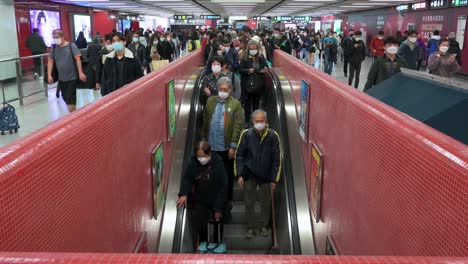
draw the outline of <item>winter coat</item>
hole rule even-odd
[[[239,67],[239,63],[238,54],[234,48],[230,48],[229,52],[223,54],[225,60],[228,65],[229,70],[236,73]]]
[[[30,49],[31,53],[36,54],[44,54],[46,51],[47,47],[45,43],[43,38],[37,33],[33,33],[35,34],[31,34],[27,39],[25,45]]]
[[[261,72],[262,68],[267,67],[266,59],[262,56],[257,56],[258,60],[259,68],[254,70],[254,73],[249,73],[249,69],[253,68],[253,59],[250,55],[246,58],[243,58],[240,63],[239,71],[241,75],[241,84],[242,90],[248,93],[261,95],[265,92],[265,73]]]
[[[225,145],[236,149],[239,139],[245,120],[244,111],[240,102],[236,99],[230,96],[226,99],[225,108],[224,121],[224,125]],[[205,107],[203,115],[203,134],[205,138],[208,138],[211,124],[212,116],[215,111],[217,103],[219,99],[218,96],[213,96],[208,99]]]
[[[386,60],[388,60],[387,56],[384,55],[384,56],[377,59],[373,62],[369,71],[367,81],[365,85],[364,90],[365,91],[378,84],[386,80],[392,76],[388,76],[385,66]],[[407,63],[404,58],[402,58],[398,56],[396,56],[396,60],[398,61],[399,67],[399,68],[408,66],[407,65]]]
[[[254,128],[252,128],[245,130],[241,133],[236,153],[235,163],[234,167],[236,176],[242,176],[246,180],[254,180],[263,183],[279,182],[281,173],[282,161],[282,149],[280,139],[277,132],[267,127],[261,136]]]
[[[371,43],[371,51],[375,50],[375,52],[373,52],[373,56],[379,57],[384,55],[384,39],[380,39],[377,37],[373,39]]]
[[[427,47],[428,55],[429,56],[438,51],[440,40],[441,39],[440,36],[432,36],[428,43]]]
[[[353,39],[353,40],[350,47],[349,48],[349,63],[353,65],[358,65],[362,63],[363,60],[364,62],[366,55],[366,50],[364,42],[361,40],[357,41]],[[357,44],[360,45],[357,47],[353,46]]]
[[[399,56],[406,60],[407,64],[407,68],[414,70],[418,69],[417,68],[417,62],[421,59],[420,57],[422,53],[419,46],[415,43],[413,48],[409,45],[409,40],[405,40],[401,45],[399,48],[398,53]]]
[[[428,62],[428,67],[431,71],[432,74],[441,76],[446,78],[450,78],[454,75],[453,74],[459,71],[461,67],[460,66],[456,60],[451,61],[450,57],[453,55],[448,53],[443,54],[439,52],[435,52],[429,57]],[[440,54],[440,56],[436,55]]]
[[[98,63],[99,55],[101,51],[102,47],[101,45],[97,44],[92,44],[88,47],[87,54],[89,65],[94,66]]]
[[[88,47],[88,44],[86,39],[84,38],[78,38],[75,42],[75,43],[79,50],[80,49],[84,49]]]
[[[141,44],[140,44],[137,46],[133,43],[128,46],[128,49],[132,51],[134,56],[138,61],[140,65],[146,65],[145,56],[146,52],[146,48]]]
[[[196,155],[193,155],[188,165],[185,170],[182,180],[178,196],[188,196],[192,193],[194,202],[205,206],[218,212],[222,212],[225,208],[227,198],[228,180],[223,161],[219,155],[212,151],[210,161],[205,165],[200,164]]]
[[[461,52],[459,42],[454,39],[449,39],[449,48],[448,53],[453,54],[457,54],[457,55],[456,59],[459,65],[462,65],[461,56]]]
[[[355,38],[345,37],[342,42],[341,45],[342,48],[344,53],[344,56],[349,57],[350,55],[350,49]]]
[[[158,46],[157,47],[158,53],[161,57],[161,60],[167,60],[172,61],[173,48],[172,47],[171,43],[166,40],[162,41],[164,42],[159,42]]]
[[[123,85],[129,84],[134,81],[143,76],[142,68],[137,59],[134,58],[133,53],[129,49],[125,49],[125,51],[122,72],[120,73],[116,71],[118,71],[117,60],[115,50],[106,55],[106,60],[103,68],[101,84],[101,94],[104,96],[120,88],[117,84],[117,80],[118,76],[121,76]]]
[[[99,55],[97,59],[96,70],[96,83],[101,83],[102,77],[102,72],[105,62],[107,59],[106,55],[110,53],[112,51],[108,51],[105,46],[100,51]]]

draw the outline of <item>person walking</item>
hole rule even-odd
[[[416,31],[412,31],[408,33],[408,38],[402,42],[402,43],[399,48],[398,55],[406,60],[407,64],[408,69],[416,70],[418,61],[422,53],[420,50],[421,49],[417,44],[417,40],[418,34]]]
[[[341,45],[343,50],[344,56],[344,61],[343,65],[344,75],[346,78],[348,75],[348,69],[349,59],[350,55],[349,52],[352,46],[352,44],[354,37],[354,31],[351,29],[350,29],[347,37],[345,37],[342,41]]]
[[[213,214],[216,222],[221,225],[221,232],[220,236],[222,241],[223,226],[221,222],[226,205],[228,182],[222,158],[212,150],[210,144],[205,141],[201,141],[196,144],[195,153],[192,157],[183,175],[177,202],[177,207],[188,206],[189,210],[189,215],[195,232],[193,232],[193,241],[197,241],[197,237],[200,244],[197,251],[203,252],[207,252],[208,240],[208,232],[207,228],[209,219]],[[221,241],[217,241],[217,235],[214,242],[221,243]],[[213,229],[217,232],[217,225]]]
[[[79,50],[80,49],[86,49],[88,46],[88,42],[85,37],[83,32],[81,31],[80,31],[78,36],[75,42],[75,43]]]
[[[370,48],[371,48],[373,58],[375,59],[384,55],[384,50],[385,52],[384,45],[384,33],[383,31],[379,31],[378,34],[379,35],[372,40]]]
[[[68,42],[64,39],[64,32],[61,30],[53,30],[53,38],[55,45],[53,45],[49,54],[48,67],[47,66],[48,79],[49,85],[57,81],[58,81],[57,93],[61,92],[63,99],[67,105],[68,111],[72,112],[76,110],[76,96],[77,80],[79,79],[84,82],[88,79],[87,78],[83,71],[81,60],[81,52],[75,44]],[[53,67],[56,67],[58,74],[58,80],[54,79],[52,75]]]
[[[231,95],[233,88],[232,80],[224,76],[217,81],[218,95],[209,98],[204,109],[203,118],[203,137],[207,138],[212,150],[222,158],[228,179],[227,200],[232,202],[233,194],[234,170],[234,166],[233,162],[235,157],[235,153],[239,139],[244,123],[244,112],[240,102]]]
[[[448,40],[441,40],[439,46],[438,51],[429,56],[428,62],[428,66],[432,74],[441,76],[447,78],[451,78],[454,73],[458,72],[461,68],[456,59],[457,54],[451,54],[447,51],[449,51],[449,45],[450,45]]]
[[[38,55],[43,54],[47,51],[47,46],[44,41],[43,37],[39,34],[39,30],[38,28],[34,28],[32,33],[26,40],[26,45],[29,49],[31,51],[32,55]],[[43,71],[41,68],[41,63],[42,57],[38,57],[40,58],[35,58],[33,59],[34,63],[34,76],[35,78],[40,77],[43,75]]]
[[[325,51],[324,66],[325,66],[324,70],[327,74],[331,75],[333,68],[333,64],[337,62],[338,44],[338,43],[335,37],[332,35],[335,33],[330,31],[328,34],[328,38],[327,36],[323,41],[323,47]]]
[[[105,41],[104,45],[101,49],[96,63],[96,84],[95,89],[97,90],[101,89],[102,72],[103,68],[104,65],[107,58],[106,55],[113,51],[112,38],[112,34],[106,34],[104,37],[104,41]]]
[[[268,236],[270,233],[269,225],[271,213],[271,189],[275,189],[281,175],[282,157],[282,149],[280,139],[278,133],[272,129],[268,127],[267,113],[262,110],[256,110],[252,115],[252,122],[254,127],[243,131],[240,137],[236,153],[235,164],[235,176],[237,176],[239,186],[243,189],[247,220],[248,230],[246,234],[247,238],[251,239],[256,235]],[[255,214],[255,206],[257,194],[260,198],[261,208],[260,216]]]
[[[394,37],[390,36],[385,39],[384,44],[385,51],[384,56],[375,60],[372,65],[369,71],[367,81],[365,85],[364,90],[365,91],[395,75],[399,73],[401,67],[406,67],[407,63],[403,58],[398,56],[397,54],[399,46],[399,41]]]
[[[364,42],[361,40],[362,32],[358,30],[355,34],[355,37],[350,48],[349,55],[349,59],[350,69],[348,83],[350,85],[352,85],[353,79],[355,76],[355,82],[354,86],[356,89],[359,87],[359,83],[361,67],[362,63],[365,59],[366,55],[366,50]]]

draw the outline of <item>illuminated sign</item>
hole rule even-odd
[[[295,19],[293,20],[298,21],[311,21],[311,17],[307,16],[297,16],[293,18]]]
[[[213,20],[220,20],[221,18],[221,16],[219,15],[200,15],[200,19]]]
[[[467,6],[468,4],[468,0],[452,0],[452,6],[454,7],[463,6]]]
[[[275,19],[273,20],[278,21],[291,21],[293,20],[291,16],[278,16],[273,18]]]
[[[431,0],[430,3],[430,7],[431,9],[442,8],[447,8],[448,6],[448,4],[449,0]]]
[[[192,15],[174,15],[174,20],[189,20],[194,19],[194,16]]]
[[[407,4],[403,5],[400,5],[396,7],[396,10],[400,12],[407,11],[408,11],[409,7],[409,5]]]
[[[418,2],[420,3],[415,3],[411,5],[411,10],[422,10],[427,9],[427,5],[426,2]]]
[[[258,21],[267,21],[271,20],[271,17],[261,16],[255,16],[254,15],[253,20]]]

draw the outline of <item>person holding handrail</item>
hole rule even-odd
[[[32,33],[27,39],[25,44],[30,50],[32,54],[32,55],[36,55],[43,54],[47,51],[47,46],[44,41],[43,37],[39,34],[39,30],[38,28],[34,28]],[[40,78],[43,74],[41,67],[41,63],[42,57],[38,57],[33,59],[34,63],[34,76],[36,79],[39,75]]]
[[[244,190],[244,202],[246,207],[246,211],[248,230],[246,234],[247,239],[251,239],[256,235],[268,236],[271,231],[269,227],[271,211],[271,189],[274,190],[280,179],[282,163],[282,149],[279,134],[268,126],[267,113],[262,110],[255,110],[251,118],[254,127],[243,131],[240,137],[236,152],[235,165],[235,175],[237,176],[239,186]],[[255,214],[255,206],[257,194],[260,197],[261,209],[259,216]]]

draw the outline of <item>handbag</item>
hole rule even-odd
[[[169,64],[169,60],[152,60],[151,63],[151,70],[154,71],[168,64]]]

